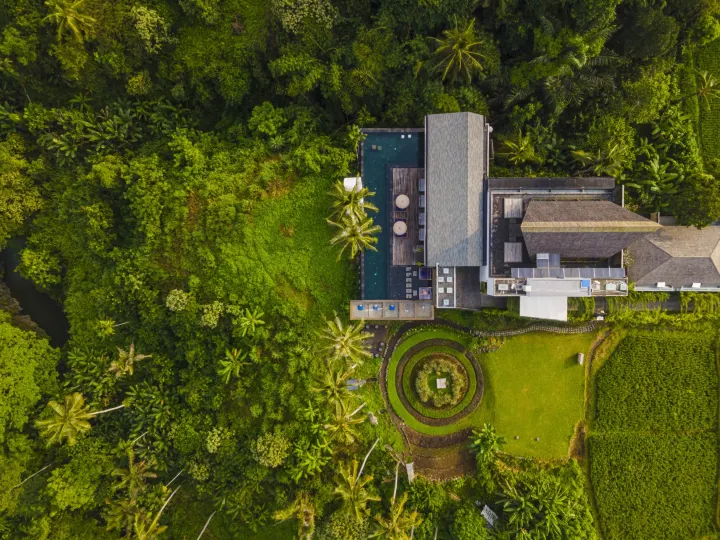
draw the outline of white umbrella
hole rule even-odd
[[[397,207],[401,209],[405,209],[409,207],[410,201],[408,196],[404,194],[401,194],[396,197],[395,203]]]

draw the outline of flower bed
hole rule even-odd
[[[444,354],[436,354],[424,360],[411,375],[414,380],[414,385],[417,396],[426,405],[430,403],[437,408],[447,408],[456,405],[465,395],[468,385],[468,375],[464,368],[454,357]],[[445,387],[441,389],[439,380],[445,382]]]

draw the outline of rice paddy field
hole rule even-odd
[[[607,539],[679,539],[713,537],[717,530],[715,522],[717,493],[718,442],[717,423],[718,401],[717,345],[713,334],[668,332],[658,329],[652,332],[634,332],[627,335],[598,370],[594,382],[596,389],[588,441],[590,478],[603,537]]]
[[[702,156],[706,159],[720,156],[720,99],[710,100],[710,107],[701,100],[689,98],[685,106],[685,111],[695,117]],[[706,71],[712,74],[717,79],[720,75],[720,38],[700,48],[690,57],[686,58],[686,63],[692,63],[691,67],[701,72]],[[681,81],[681,87],[686,85]]]

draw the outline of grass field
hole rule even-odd
[[[404,353],[412,346],[424,340],[435,338],[453,339],[466,345],[466,340],[447,330],[434,329],[411,336],[396,349],[389,367],[387,380],[391,405],[410,427],[424,433],[440,435],[454,432],[469,427],[479,427],[485,422],[492,423],[507,440],[505,450],[516,455],[546,458],[567,457],[568,446],[575,424],[583,418],[584,370],[576,363],[577,352],[587,353],[594,334],[563,335],[543,334],[528,334],[508,339],[501,349],[493,353],[478,356],[485,380],[485,390],[483,400],[476,411],[451,426],[443,427],[431,427],[423,425],[403,409],[395,391],[395,366]]]
[[[594,379],[596,389],[592,406],[591,433],[588,440],[590,477],[603,534],[606,539],[641,538],[645,539],[698,538],[715,532],[714,520],[717,494],[717,444],[718,378],[714,336],[700,333],[675,333],[657,329],[652,332],[629,332],[598,370]]]

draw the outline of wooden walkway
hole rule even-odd
[[[392,168],[392,199],[390,203],[393,210],[393,224],[396,218],[406,219],[408,229],[406,238],[399,237],[392,233],[392,264],[400,266],[407,265],[414,265],[418,259],[417,248],[420,244],[419,239],[419,213],[425,210],[419,208],[419,179],[424,177],[424,168]],[[400,193],[408,196],[410,200],[409,207],[404,211],[398,211],[395,206],[395,199]]]

